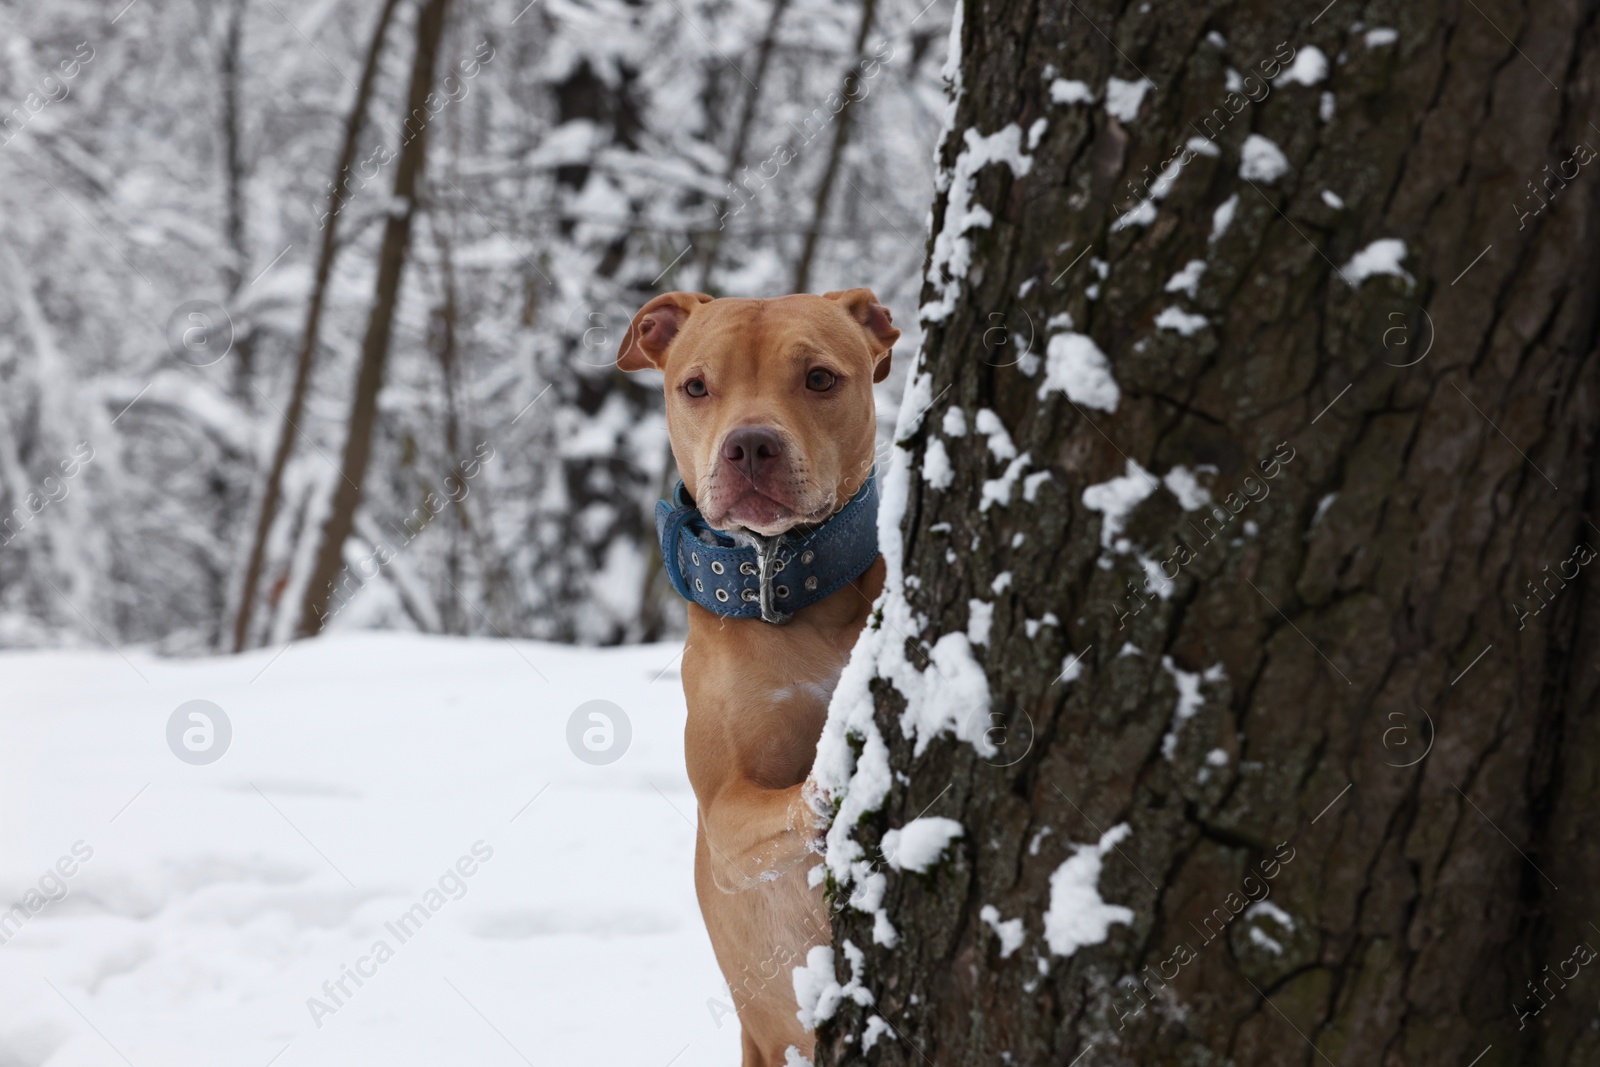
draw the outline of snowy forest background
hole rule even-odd
[[[950,12],[918,2],[806,0],[456,0],[445,4],[426,145],[361,502],[343,548],[347,591],[328,625],[617,643],[672,634],[682,616],[660,576],[649,509],[673,478],[657,380],[626,378],[612,368],[619,332],[650,295],[673,288],[755,296],[871,285],[894,310],[912,352]],[[260,646],[292,638],[340,473],[387,221],[408,208],[393,197],[421,4],[391,0],[62,0],[40,5],[5,0],[0,18],[0,647],[129,643],[175,654]],[[335,231],[307,388],[243,627],[242,592],[269,473],[286,426],[326,225]],[[365,94],[347,186],[333,189],[353,112]],[[899,360],[878,401],[891,412],[909,360]]]

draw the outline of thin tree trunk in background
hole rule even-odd
[[[743,166],[762,91],[777,38],[778,29],[790,0],[773,0],[767,24],[757,51],[757,58],[752,81],[742,103],[739,119],[729,151],[724,186],[733,184]],[[698,285],[715,296],[713,280],[722,249],[722,237],[725,227],[721,226],[704,237],[702,249],[696,257],[700,266]],[[719,219],[728,215],[729,200],[725,197],[720,203]]]
[[[243,651],[248,642],[257,591],[265,564],[268,543],[281,500],[283,476],[294,446],[314,363],[327,287],[337,249],[336,230],[350,179],[349,168],[354,162],[379,63],[384,37],[399,0],[385,0],[371,38],[346,127],[340,155],[334,171],[318,260],[291,392],[279,439],[263,490],[260,510],[248,560],[234,624],[233,643],[235,652]]]
[[[434,315],[436,335],[433,340],[439,364],[444,394],[444,429],[445,453],[452,463],[443,488],[448,494],[452,478],[465,493],[450,506],[456,526],[445,555],[446,578],[457,595],[442,597],[443,607],[436,610],[441,632],[468,636],[471,631],[464,603],[478,610],[460,591],[467,580],[467,547],[477,555],[483,591],[482,611],[493,627],[515,627],[505,610],[501,582],[494,580],[498,568],[495,552],[471,517],[473,509],[483,507],[486,484],[468,473],[469,459],[475,455],[477,442],[469,442],[463,432],[463,414],[461,410],[461,379],[463,372],[458,330],[461,312],[452,238],[445,234],[439,215],[429,215],[439,254],[442,300]]]
[[[798,293],[809,292],[811,268],[818,243],[824,226],[831,195],[849,139],[856,102],[847,94],[852,77],[860,84],[860,66],[874,19],[876,0],[863,0],[862,13],[853,51],[853,67],[844,80],[846,104],[837,116],[829,156],[816,195],[811,224],[807,230],[796,269],[792,291]]]
[[[853,784],[868,811],[847,830],[862,851],[835,920],[840,982],[859,981],[819,1033],[818,1064],[926,1064],[1559,1067],[1599,1063],[1600,850],[1592,840],[1600,783],[1600,599],[1596,594],[1600,175],[1593,169],[1600,42],[1593,5],[1411,4],[1385,26],[1364,5],[1253,5],[965,0],[958,102],[943,146],[917,391],[884,499],[903,499],[904,586],[891,585],[856,658],[900,674],[842,692],[833,709],[868,706],[842,761],[888,756]],[[919,817],[954,819],[963,832],[920,874],[885,861],[885,834]],[[965,740],[906,736],[949,715]]]
[[[445,233],[442,221],[435,215],[433,225],[440,268],[441,300],[434,312],[431,343],[439,363],[441,383],[443,388],[445,454],[452,462],[451,474],[459,485],[467,485],[470,481],[464,477],[461,426],[457,385],[458,365],[457,328],[459,313],[451,237]],[[446,577],[453,589],[459,590],[464,580],[460,537],[452,536],[445,552]],[[459,597],[446,597],[440,613],[444,632],[467,634]],[[465,497],[453,508],[460,533],[470,536],[471,532]]]
[[[250,258],[246,235],[245,202],[246,165],[244,161],[241,98],[243,29],[249,0],[230,0],[225,11],[224,39],[221,55],[222,120],[225,214],[228,260],[223,269],[226,306],[235,307],[240,295]],[[231,376],[233,397],[247,408],[253,407],[249,394],[254,378],[254,337],[249,322],[235,320],[232,325]],[[230,563],[208,569],[206,584],[216,607],[214,628],[208,642],[219,647],[225,639],[234,580]],[[228,544],[238,528],[228,498],[228,486],[224,479],[212,479],[212,534],[218,544]]]
[[[242,76],[240,58],[243,26],[248,0],[232,0],[228,9],[222,60],[224,160],[226,171],[226,212],[225,227],[232,260],[225,269],[225,282],[230,299],[240,290],[248,257],[245,241],[245,226],[243,200],[244,166],[241,145],[239,83]]]
[[[405,119],[400,126],[404,140],[399,154],[391,204],[380,252],[379,269],[348,426],[348,433],[332,506],[303,601],[299,630],[302,636],[316,635],[325,623],[335,580],[342,568],[344,544],[352,529],[368,465],[377,414],[377,401],[391,344],[392,326],[407,255],[418,186],[425,169],[430,112],[426,104],[431,88],[449,0],[428,0],[419,12]],[[415,129],[410,124],[421,117]]]

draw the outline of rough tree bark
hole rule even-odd
[[[297,437],[314,364],[323,308],[334,259],[338,250],[337,233],[340,210],[349,192],[350,168],[354,163],[386,32],[399,0],[384,0],[369,44],[361,75],[346,123],[340,154],[329,185],[329,201],[322,228],[322,239],[290,396],[270,468],[265,479],[255,531],[247,561],[234,622],[233,651],[243,651],[248,644],[257,591],[266,562],[267,547],[281,501],[283,477]]]
[[[927,660],[939,635],[968,634],[998,717],[988,742],[940,737],[918,755],[900,725],[909,698],[887,680],[871,684],[896,783],[853,833],[870,859],[886,833],[921,815],[957,819],[965,831],[924,875],[879,861],[897,948],[874,941],[874,916],[842,904],[834,939],[860,947],[867,1006],[848,996],[820,1033],[819,1064],[858,1063],[871,1016],[881,1017],[867,1062],[890,1064],[1570,1065],[1600,1062],[1600,968],[1580,964],[1600,942],[1600,851],[1591,840],[1600,779],[1596,467],[1600,203],[1597,5],[1474,3],[1253,5],[966,0],[954,124],[942,148],[925,350],[900,432],[913,469],[902,524],[908,606],[927,620],[903,645],[936,688],[961,657]],[[1105,354],[1119,397],[1095,388],[1095,349]],[[1006,952],[996,925],[1020,919],[1021,947]],[[944,269],[969,240],[972,270]]]
[[[318,634],[326,621],[337,578],[343,566],[343,547],[353,528],[370,457],[372,438],[376,425],[377,401],[390,348],[392,326],[409,246],[418,189],[425,167],[434,73],[449,0],[425,0],[417,15],[416,40],[391,201],[379,254],[379,269],[349,419],[340,477],[303,599],[299,628],[301,637]]]

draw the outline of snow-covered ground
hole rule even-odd
[[[239,657],[176,661],[108,651],[0,653],[0,909],[0,942],[0,1063],[3,1067],[408,1065],[700,1067],[738,1062],[738,1034],[691,887],[694,805],[682,765],[683,706],[675,645],[592,651],[538,643],[349,633]],[[579,760],[567,745],[567,720],[582,702],[613,700],[631,719],[632,741],[623,758],[602,767]],[[168,720],[180,703],[214,701],[233,727],[227,753],[209,766],[181,761],[167,745]]]

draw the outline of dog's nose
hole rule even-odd
[[[784,440],[777,432],[767,426],[746,426],[734,430],[726,436],[722,449],[723,459],[743,472],[754,481],[759,473],[774,466],[785,454]]]

